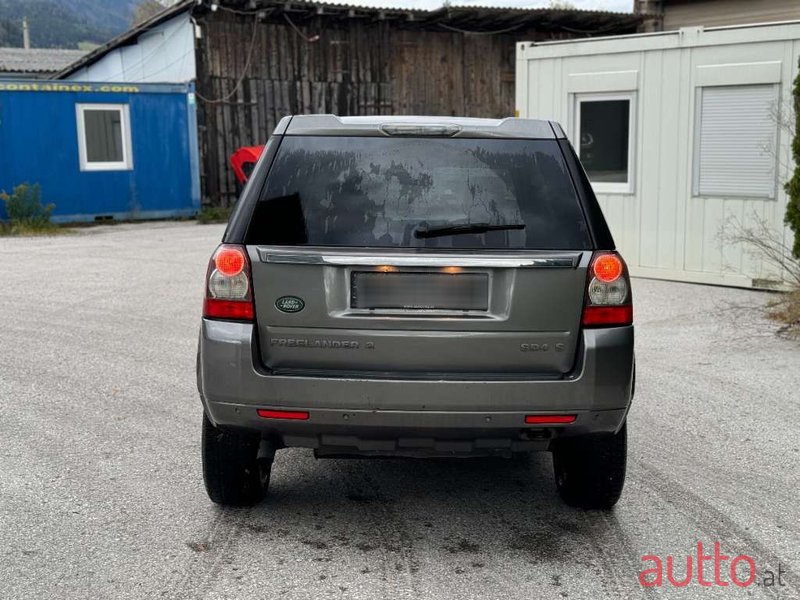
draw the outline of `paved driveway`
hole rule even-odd
[[[622,500],[613,513],[585,512],[564,507],[555,494],[548,454],[525,461],[316,461],[307,450],[281,451],[276,458],[270,499],[253,509],[222,510],[209,503],[202,486],[199,451],[200,406],[194,383],[195,348],[206,260],[222,234],[223,227],[170,223],[96,228],[57,238],[0,240],[0,598],[139,598],[405,598],[416,599],[517,598],[762,597],[799,598],[800,590],[800,345],[774,337],[774,326],[759,315],[769,296],[756,292],[642,280],[634,281],[637,329],[638,383],[630,424],[630,475]],[[776,573],[775,587],[699,587],[696,570],[688,587],[643,590],[637,580],[645,554],[676,556],[675,575],[682,577],[699,540],[709,550],[718,541],[724,554],[752,556],[762,578],[769,569]],[[713,569],[706,561],[704,579],[713,581]],[[746,579],[747,563],[739,562],[740,579]],[[731,581],[726,562],[721,581]],[[778,586],[778,565],[787,572]]]

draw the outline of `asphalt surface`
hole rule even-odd
[[[441,599],[492,598],[588,598],[800,597],[800,344],[775,337],[775,325],[761,316],[767,293],[635,279],[638,375],[636,399],[629,420],[629,469],[625,493],[613,512],[587,512],[564,507],[555,493],[549,454],[525,460],[414,461],[315,460],[308,450],[290,450],[277,453],[269,500],[251,509],[220,509],[209,502],[202,485],[199,446],[201,410],[195,386],[195,351],[206,260],[222,235],[222,226],[166,223],[92,228],[67,236],[0,240],[0,599],[280,598]],[[696,571],[687,587],[642,588],[638,580],[644,555],[675,556],[675,576],[682,577],[699,540],[708,550],[718,541],[724,554],[751,556],[762,580],[768,568],[776,573],[775,586],[699,586]],[[731,582],[726,562],[721,581]],[[704,578],[714,580],[707,561]]]

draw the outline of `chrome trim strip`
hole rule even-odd
[[[372,256],[341,254],[284,253],[273,249],[257,248],[258,254],[262,262],[278,264],[298,264],[348,266],[385,266],[408,267],[444,267],[448,266],[484,268],[576,268],[582,253],[557,254],[542,256],[521,256],[477,257],[455,256],[442,254],[418,256],[398,255],[388,255]]]
[[[280,264],[323,264],[323,257],[319,255],[287,254],[272,254],[260,249],[258,251],[261,262]]]

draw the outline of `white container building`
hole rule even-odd
[[[749,228],[765,225],[789,246],[791,232],[782,224],[788,199],[782,187],[793,169],[790,129],[793,79],[797,76],[800,53],[800,21],[705,29],[692,27],[670,32],[546,43],[517,43],[516,102],[518,116],[554,119],[561,123],[579,154],[601,204],[617,244],[635,275],[703,283],[764,287],[781,280],[784,275],[741,245],[727,242],[725,238],[738,226]]]

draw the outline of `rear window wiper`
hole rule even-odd
[[[510,224],[500,224],[494,225],[486,223],[469,223],[463,224],[435,227],[418,226],[414,231],[415,238],[428,238],[466,234],[483,233],[491,231],[514,230],[520,230],[525,229],[526,225],[522,223]]]

